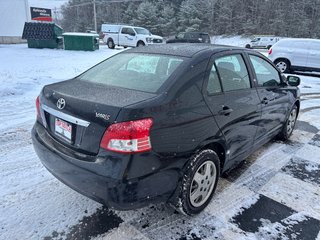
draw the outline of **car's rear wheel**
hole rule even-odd
[[[274,62],[278,69],[283,73],[289,73],[290,71],[290,64],[288,60],[284,59],[279,59]]]
[[[251,48],[250,44],[247,44],[245,47],[249,49]]]
[[[115,45],[112,39],[109,39],[107,42],[108,48],[110,49],[114,49],[115,47]]]
[[[293,131],[295,126],[298,114],[298,109],[296,105],[294,105],[290,112],[290,113],[285,123],[279,136],[280,139],[285,141],[289,139],[292,134]]]
[[[182,181],[179,187],[178,191],[178,196],[173,203],[174,207],[182,213],[188,215],[194,215],[200,213],[209,203],[214,193],[219,179],[220,173],[220,162],[218,157],[216,153],[212,150],[206,149],[193,156],[190,160],[184,172]]]

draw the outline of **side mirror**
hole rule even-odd
[[[287,82],[290,86],[294,86],[296,87],[300,85],[301,81],[301,79],[299,77],[295,76],[288,76],[287,78]]]

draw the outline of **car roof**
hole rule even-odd
[[[185,32],[185,34],[203,34],[210,35],[208,33],[204,32]]]
[[[156,54],[171,55],[191,58],[192,57],[196,54],[203,52],[208,52],[212,53],[224,51],[229,50],[241,50],[246,51],[246,49],[238,47],[229,46],[221,45],[206,44],[192,43],[173,43],[169,44],[157,45],[152,45],[130,49],[124,52],[129,53],[141,53]]]
[[[299,38],[298,38],[284,38],[286,39],[281,39],[275,44],[274,44],[272,48],[275,49],[278,47],[288,47],[291,45],[289,44],[298,43],[301,47],[304,43],[304,48],[306,43],[311,43],[320,44],[320,40],[318,39]],[[297,47],[296,45],[295,47]]]

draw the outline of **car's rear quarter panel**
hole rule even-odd
[[[153,118],[154,122],[151,132],[151,137],[152,151],[160,157],[151,159],[154,169],[159,169],[169,167],[176,168],[180,168],[187,162],[188,158],[204,145],[214,141],[213,137],[221,138],[220,130],[217,126],[213,117],[203,98],[202,89],[205,73],[209,58],[206,56],[190,60],[190,65],[187,64],[184,68],[180,69],[180,73],[169,88],[169,91],[165,91],[155,99],[127,107],[121,110],[116,121],[125,121],[131,119],[138,119],[150,117]],[[141,173],[140,163],[136,159],[131,164],[129,175],[134,176]]]

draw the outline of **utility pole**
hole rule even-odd
[[[96,5],[96,0],[93,0],[93,7],[94,21],[94,28],[97,33],[97,20]]]

